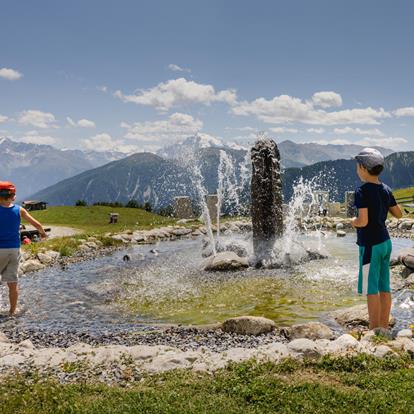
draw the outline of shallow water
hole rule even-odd
[[[144,329],[148,324],[165,323],[202,324],[218,322],[230,317],[244,314],[261,315],[271,318],[281,325],[319,318],[322,312],[359,303],[361,299],[355,294],[357,269],[357,249],[353,235],[341,239],[331,235],[321,241],[331,258],[300,265],[288,270],[258,270],[250,269],[234,273],[219,273],[203,272],[199,270],[202,263],[200,240],[185,240],[173,242],[162,242],[157,245],[137,246],[89,261],[71,265],[65,270],[54,268],[22,277],[20,282],[22,315],[12,321],[4,319],[0,324],[13,325],[23,328],[37,328],[49,330],[111,331]],[[412,242],[398,239],[393,241],[395,253]],[[7,308],[6,289],[2,286],[0,306],[4,312]],[[403,308],[405,317],[411,317],[413,306],[409,305]],[[306,246],[318,243],[317,237],[307,236]],[[126,264],[122,259],[127,252],[132,258]]]

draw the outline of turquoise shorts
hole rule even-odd
[[[382,243],[371,246],[359,246],[359,260],[360,264],[359,268],[358,289],[358,293],[367,295],[376,294],[380,292],[390,292],[390,260],[392,248],[391,240],[387,240]]]

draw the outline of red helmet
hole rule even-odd
[[[16,192],[16,187],[11,182],[5,181],[0,181],[0,192],[1,194],[10,195],[14,195]]]

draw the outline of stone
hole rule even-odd
[[[294,340],[287,344],[287,348],[291,351],[302,356],[309,357],[316,357],[321,354],[320,350],[315,342],[309,339],[305,338],[300,338]]]
[[[251,190],[251,211],[253,231],[253,248],[257,267],[262,266],[265,261],[269,260],[272,256],[272,251],[276,238],[281,236],[283,232],[282,184],[281,176],[280,155],[279,150],[276,144],[273,140],[262,137],[254,144],[251,150],[252,169]]]
[[[333,331],[327,326],[319,322],[311,322],[307,323],[294,325],[288,329],[288,334],[290,339],[305,338],[314,340],[317,339],[331,339],[333,336]]]
[[[336,227],[335,225],[336,230],[343,230],[344,228],[344,224],[341,222],[340,222],[336,224]]]
[[[51,264],[53,261],[52,256],[51,258],[48,254],[39,252],[37,255],[38,260],[43,264],[46,265]]]
[[[397,334],[397,338],[412,338],[413,336],[412,330],[410,329],[401,329]]]
[[[359,326],[369,326],[369,319],[367,305],[363,303],[362,305],[358,305],[348,308],[338,310],[331,313],[334,318],[340,325],[348,327]],[[391,316],[390,320],[390,324],[392,327],[395,323],[395,318]]]
[[[27,339],[23,341],[18,344],[19,348],[32,349],[34,349],[34,346],[32,342],[28,339]]]
[[[204,262],[203,269],[207,271],[224,271],[237,270],[242,268],[246,268],[249,266],[248,259],[244,257],[240,257],[233,252],[221,252],[216,254],[216,256],[211,256]]]
[[[260,355],[259,359],[264,359],[271,362],[276,362],[281,360],[290,356],[290,352],[286,344],[276,342],[260,347]]]
[[[52,260],[55,260],[60,258],[60,253],[56,251],[52,250],[49,250],[44,253],[48,255],[48,256],[52,258]]]
[[[411,230],[413,226],[413,222],[410,220],[405,220],[407,221],[403,221],[398,225],[398,229],[403,230]]]
[[[20,265],[20,269],[23,273],[27,273],[36,271],[41,270],[45,268],[45,265],[40,262],[39,260],[35,259],[31,259],[26,261]]]
[[[337,230],[336,232],[336,236],[339,237],[344,237],[346,236],[346,232],[342,230]]]
[[[190,228],[178,228],[180,229],[175,229],[171,231],[171,233],[177,236],[182,236],[187,235],[192,233],[192,229]]]
[[[0,358],[0,367],[16,367],[16,368],[22,365],[26,362],[26,358],[24,355],[17,353],[12,353],[14,354],[9,354],[4,356]]]
[[[383,358],[388,355],[390,354],[394,354],[393,350],[388,346],[386,345],[378,345],[377,347],[376,345],[373,355],[379,358]]]
[[[0,343],[9,343],[10,341],[6,335],[2,332],[0,332]]]
[[[326,353],[343,355],[357,351],[361,348],[361,346],[358,340],[352,336],[348,334],[344,334],[339,337],[333,341],[331,341],[329,345],[325,351]]]
[[[222,329],[224,332],[245,335],[258,335],[270,332],[275,330],[276,326],[275,322],[269,319],[263,317],[249,316],[241,316],[239,317],[231,318],[224,321],[222,325]]]

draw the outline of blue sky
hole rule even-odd
[[[117,0],[27,1],[1,2],[0,23],[0,135],[27,142],[48,143],[63,148],[134,151],[154,150],[197,132],[244,144],[252,140],[257,131],[265,130],[278,141],[290,139],[296,142],[353,143],[391,147],[397,150],[414,150],[414,52],[413,48],[414,30],[414,3],[410,1],[354,0],[251,1],[239,0],[179,1],[167,0],[135,1]]]

